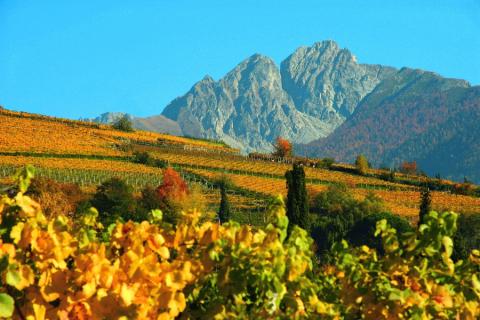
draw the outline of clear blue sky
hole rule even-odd
[[[218,79],[242,60],[255,53],[262,53],[271,57],[278,63],[301,45],[310,45],[317,41],[331,39],[348,48],[364,63],[378,63],[397,67],[408,66],[435,71],[445,76],[465,79],[474,84],[480,84],[480,0],[383,0],[379,1],[341,0],[322,1],[318,0],[237,0],[208,0],[108,1],[0,0],[0,105],[18,110],[72,118],[95,116],[106,111],[125,111],[141,116],[159,114],[172,99],[183,94],[207,73]]]

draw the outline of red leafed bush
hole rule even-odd
[[[181,200],[188,195],[188,187],[185,181],[181,177],[179,173],[170,167],[164,170],[163,177],[163,181],[161,185],[157,188],[157,192],[160,199],[165,200],[171,200],[176,201]]]

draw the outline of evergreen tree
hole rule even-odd
[[[432,210],[432,200],[430,190],[427,186],[422,190],[421,197],[421,201],[419,214],[419,218],[418,225],[422,224],[424,221],[425,216]]]
[[[220,206],[219,210],[218,215],[219,220],[222,224],[226,222],[230,219],[230,206],[226,190],[227,190],[227,184],[224,182],[220,184],[220,189],[221,197]]]
[[[287,214],[289,221],[289,229],[294,225],[297,225],[302,228],[308,230],[309,226],[309,207],[305,179],[305,173],[303,167],[295,163],[292,170],[286,172],[285,176],[287,181],[287,187],[288,191],[287,196]]]

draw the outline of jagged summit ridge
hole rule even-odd
[[[282,135],[294,141],[310,141],[319,136],[324,136],[328,133],[324,126],[317,120],[299,112],[295,107],[287,92],[283,91],[281,78],[279,69],[271,58],[259,54],[255,54],[244,60],[217,82],[210,79],[200,81],[193,86],[187,94],[174,100],[165,108],[163,115],[178,122],[185,134],[223,140],[227,143],[244,151],[261,150],[271,150],[271,143],[277,136]]]
[[[281,72],[284,89],[290,94],[298,110],[330,122],[341,123],[352,114],[360,100],[373,90],[378,83],[387,77],[391,76],[396,70],[393,68],[376,65],[358,64],[356,58],[349,50],[341,48],[332,40],[315,43],[312,47],[301,47],[281,63]]]
[[[277,136],[282,136],[297,143],[305,143],[327,135],[344,121],[353,111],[357,103],[386,76],[396,70],[392,68],[357,64],[354,56],[347,49],[342,49],[332,40],[315,43],[312,47],[301,47],[284,61],[279,68],[271,58],[257,53],[244,60],[217,82],[208,76],[199,81],[184,95],[172,101],[164,110],[163,115],[178,122],[184,133],[189,135],[222,140],[246,152],[254,150],[267,151],[271,150],[273,142]]]

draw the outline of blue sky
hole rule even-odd
[[[405,0],[399,1],[321,0],[244,0],[240,1],[220,0],[97,1],[13,0],[0,0],[0,105],[13,109],[71,118],[90,117],[109,111],[122,111],[141,116],[159,114],[172,99],[183,94],[207,73],[217,80],[242,60],[255,53],[261,53],[272,57],[278,64],[298,47],[327,39],[336,40],[341,47],[349,48],[362,63],[377,63],[398,67],[407,66],[435,71],[444,76],[466,79],[473,84],[480,84],[480,0]]]

